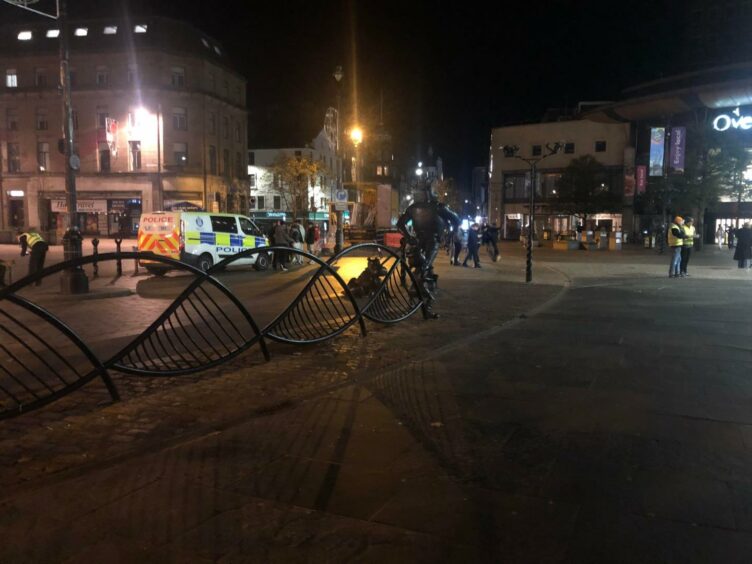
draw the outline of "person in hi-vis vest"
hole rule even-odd
[[[34,228],[30,228],[25,231],[19,230],[19,235],[18,240],[21,247],[21,256],[25,256],[30,248],[30,258],[28,275],[31,275],[43,269],[48,245],[40,234]],[[37,287],[41,284],[41,279],[36,282]]]
[[[681,251],[681,258],[680,275],[683,277],[690,276],[687,271],[687,267],[690,259],[695,240],[697,236],[693,222],[693,218],[689,217],[686,218],[682,227],[685,236]]]
[[[671,260],[669,272],[669,278],[680,277],[681,257],[681,253],[685,236],[684,232],[682,228],[683,222],[683,218],[680,216],[675,216],[673,223],[669,226],[668,235],[667,233],[668,244],[671,249]]]

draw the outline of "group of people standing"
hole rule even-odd
[[[301,250],[305,249],[309,254],[318,255],[320,238],[320,227],[315,223],[310,221],[305,229],[300,221],[296,220],[291,224],[287,225],[284,220],[277,220],[272,226],[268,234],[271,246],[283,246]],[[304,256],[286,251],[276,251],[273,257],[273,269],[286,271],[289,264],[303,264]],[[313,262],[309,260],[309,265]]]
[[[691,276],[686,271],[695,242],[700,237],[696,233],[692,218],[684,218],[676,216],[669,228],[667,237],[669,246],[671,250],[671,261],[669,271],[670,278]],[[749,269],[752,265],[752,226],[746,221],[740,229],[729,229],[726,233],[720,226],[716,234],[720,241],[719,246],[722,247],[724,238],[727,237],[729,248],[736,248],[732,259],[737,261],[739,269]]]
[[[689,217],[685,219],[680,216],[676,216],[669,228],[667,237],[669,246],[671,250],[671,261],[669,271],[669,278],[687,277],[690,276],[687,269],[695,241],[699,236],[696,232],[694,225],[693,218]]]
[[[475,268],[481,268],[479,253],[480,245],[487,245],[493,249],[493,260],[497,262],[500,256],[497,241],[498,243],[499,229],[495,224],[489,225],[484,223],[482,227],[477,223],[472,223],[467,231],[458,229],[449,234],[451,238],[452,246],[447,246],[453,251],[449,263],[455,266],[460,266],[459,257],[463,248],[466,248],[466,253],[461,266],[468,267],[468,261],[472,259]]]

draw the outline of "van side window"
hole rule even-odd
[[[237,233],[237,223],[235,217],[211,216],[212,230],[219,233]]]
[[[242,231],[247,235],[254,235],[260,232],[253,223],[249,219],[245,218],[239,218],[240,226]]]

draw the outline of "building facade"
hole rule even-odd
[[[145,18],[128,23],[116,20],[70,21],[70,60],[75,148],[82,164],[76,176],[79,226],[84,233],[102,236],[135,234],[142,211],[189,209],[248,212],[246,80],[230,66],[221,44],[188,24],[164,18]],[[33,225],[50,233],[53,239],[67,227],[63,157],[57,149],[62,135],[62,104],[59,89],[58,29],[52,24],[0,26],[0,230]]]
[[[556,197],[557,183],[563,172],[573,159],[586,155],[593,155],[605,169],[604,188],[618,194],[624,194],[625,151],[630,145],[630,129],[627,124],[597,123],[581,119],[570,119],[565,121],[528,124],[494,128],[491,135],[491,149],[489,165],[488,212],[489,222],[500,225],[503,238],[518,239],[524,227],[529,224],[531,179],[530,166],[518,158],[505,154],[503,146],[517,146],[519,157],[534,158],[545,155],[547,144],[562,143],[562,151],[538,162],[535,181],[536,197],[536,234],[544,230],[563,235],[572,233],[578,228],[574,217],[559,213],[550,205]],[[588,219],[594,223],[615,230],[621,230],[626,210],[622,213],[610,213],[596,214]]]
[[[296,218],[324,222],[324,229],[328,228],[330,203],[333,199],[336,188],[337,170],[341,165],[336,155],[336,133],[327,120],[324,127],[312,142],[303,147],[281,148],[255,148],[248,151],[248,174],[250,186],[250,212],[252,217],[260,221],[278,219],[293,220],[295,212],[305,211],[305,217]],[[274,173],[274,164],[291,157],[301,158],[321,165],[318,175],[308,177],[307,196],[297,209],[290,190],[285,187],[281,178]]]

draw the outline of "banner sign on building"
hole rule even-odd
[[[650,133],[649,176],[662,176],[663,172],[665,147],[665,128],[661,127],[656,128],[651,128]]]
[[[77,212],[82,213],[107,213],[107,200],[83,200],[79,199],[77,202]],[[51,200],[51,211],[55,213],[68,213],[67,201],[63,199],[57,199],[55,200]]]
[[[624,150],[624,194],[625,198],[633,198],[635,191],[635,147],[626,147]]]
[[[674,127],[671,129],[670,146],[670,168],[674,173],[683,174],[685,169],[686,127]]]
[[[636,168],[636,183],[637,193],[640,194],[644,193],[646,189],[647,179],[647,171],[645,165],[638,165]]]

